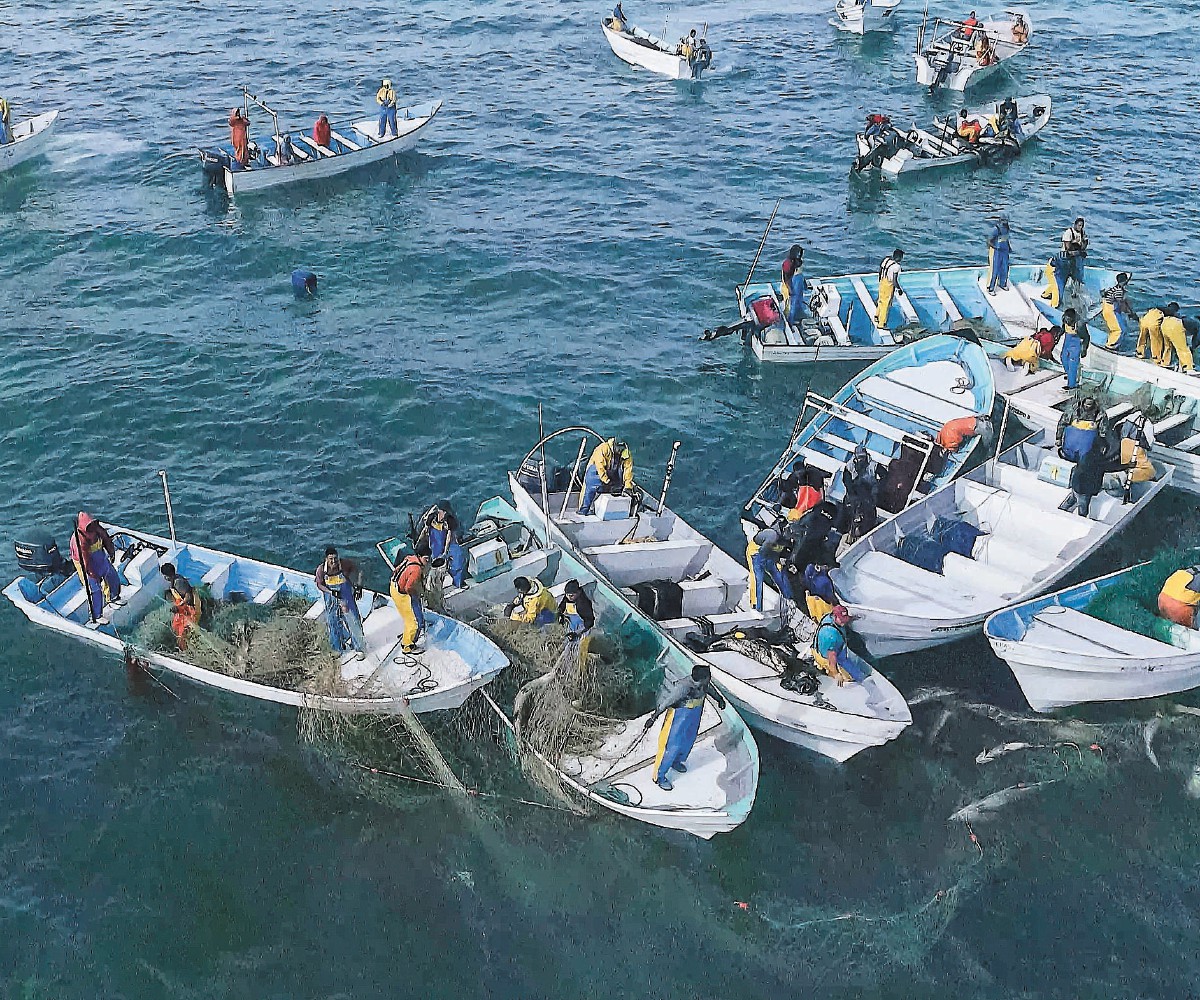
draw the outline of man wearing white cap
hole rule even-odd
[[[379,138],[382,139],[386,137],[389,125],[393,136],[398,137],[397,116],[397,96],[390,79],[384,78],[375,98],[380,106],[378,125]]]

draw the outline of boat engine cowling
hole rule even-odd
[[[23,534],[21,538],[14,543],[14,550],[19,568],[24,572],[40,578],[53,575],[68,575],[71,571],[71,566],[63,557],[53,536],[47,531],[40,529],[35,529]]]

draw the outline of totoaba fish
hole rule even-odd
[[[948,821],[970,823],[985,822],[1016,801],[1055,783],[1061,779],[1051,779],[1046,781],[1019,784],[1005,788],[961,808],[950,816]]]

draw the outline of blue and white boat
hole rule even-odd
[[[796,433],[742,512],[742,523],[748,539],[772,521],[779,498],[778,478],[798,460],[829,475],[827,495],[834,500],[845,494],[842,473],[857,446],[864,445],[881,470],[883,492],[889,507],[878,511],[879,520],[889,519],[918,497],[937,489],[957,476],[979,439],[969,436],[959,450],[943,455],[933,441],[942,427],[951,420],[990,415],[996,391],[992,366],[981,345],[953,335],[937,335],[898,348],[856,376],[830,399],[811,392],[807,395],[796,427],[811,413],[811,418]]]
[[[658,749],[658,728],[645,729],[655,693],[664,682],[688,675],[699,658],[663,633],[590,563],[577,558],[554,541],[544,542],[545,517],[529,519],[500,497],[481,504],[473,527],[462,540],[468,556],[468,576],[462,589],[447,585],[442,596],[447,609],[486,632],[490,621],[515,595],[515,577],[537,578],[558,602],[568,581],[577,580],[595,608],[597,630],[621,650],[625,666],[633,671],[633,690],[626,693],[631,715],[601,728],[589,749],[550,760],[533,743],[524,743],[570,792],[629,818],[663,828],[683,831],[705,839],[733,830],[746,819],[753,804],[759,780],[759,753],[754,738],[731,702],[721,709],[710,699],[704,705],[697,741],[687,762],[687,773],[676,776],[673,791],[665,791],[653,781]],[[511,700],[489,689],[483,695],[519,741],[524,694],[549,679],[545,674],[530,681]],[[378,544],[381,555],[391,566],[404,542],[395,537]]]
[[[204,172],[231,195],[335,176],[364,165],[381,161],[414,148],[421,134],[441,108],[441,101],[397,109],[397,134],[380,138],[376,119],[331,124],[331,136],[329,145],[319,145],[305,129],[289,132],[281,129],[277,113],[243,88],[244,106],[248,114],[251,103],[271,116],[274,130],[268,141],[251,139],[249,162],[243,166],[237,159],[232,145],[228,143],[198,151]]]
[[[1142,567],[1150,564],[1141,564],[996,612],[985,621],[984,632],[996,654],[1007,662],[1033,710],[1047,712],[1081,703],[1143,699],[1178,693],[1200,686],[1200,632],[1155,616],[1149,606],[1155,595],[1146,593],[1130,596],[1145,606],[1146,635],[1114,624],[1088,612],[1096,596],[1113,588],[1127,587]]]
[[[197,665],[178,655],[136,648],[131,642],[134,632],[149,612],[163,606],[166,586],[159,564],[169,561],[196,588],[205,587],[215,602],[270,605],[284,595],[310,602],[305,619],[324,622],[325,604],[311,573],[304,573],[194,544],[113,525],[105,525],[116,545],[115,567],[122,581],[121,604],[107,607],[102,624],[91,623],[85,587],[76,573],[20,576],[3,593],[32,623],[172,673],[198,683],[264,701],[346,714],[398,714],[410,710],[418,713],[456,708],[503,670],[509,662],[497,646],[471,628],[443,615],[429,614],[425,651],[418,657],[399,651],[403,622],[390,598],[364,589],[358,601],[366,644],[365,659],[346,652],[340,659],[340,693],[276,686]]]
[[[877,324],[879,281],[877,272],[810,279],[809,318],[793,325],[786,320],[780,281],[750,281],[736,288],[739,310],[751,350],[763,362],[788,363],[846,360],[876,360],[919,335],[950,332],[965,323],[999,341],[1013,343],[1060,321],[1060,312],[1044,294],[1046,265],[1012,264],[1008,289],[989,294],[987,288],[990,274],[988,266],[903,271],[884,325]],[[1115,270],[1088,266],[1077,299],[1097,303],[1103,290],[1115,283]]]

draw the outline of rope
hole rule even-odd
[[[574,814],[572,810],[562,807],[526,799],[488,792],[478,789],[459,786],[417,777],[372,766],[349,760],[349,765],[376,775],[383,775],[415,783],[463,793],[473,797],[494,799],[527,805],[551,811],[556,811]]]

